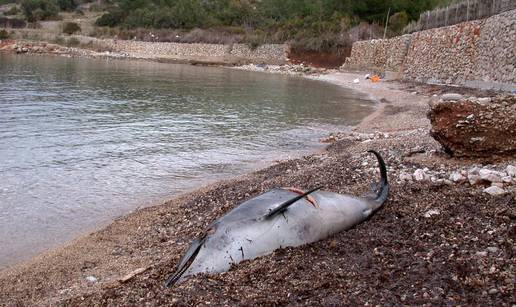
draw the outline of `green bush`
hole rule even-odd
[[[65,44],[67,45],[65,46],[73,47],[78,46],[80,45],[80,41],[76,38],[74,37],[72,37],[68,39]]]
[[[390,17],[389,24],[389,28],[395,35],[400,34],[410,21],[409,16],[405,11],[403,11],[395,14]]]
[[[66,11],[73,11],[77,6],[76,2],[73,0],[56,0],[57,2],[57,4],[61,10]]]
[[[8,39],[9,38],[9,34],[5,29],[1,29],[3,30],[0,30],[0,40],[4,39]]]
[[[34,22],[40,20],[45,20],[54,17],[58,17],[59,8],[54,0],[22,0],[21,4],[23,13],[29,22]]]
[[[80,25],[74,22],[66,22],[63,26],[63,33],[70,35],[81,31],[81,29]]]
[[[114,10],[112,11],[104,14],[96,20],[95,24],[98,26],[102,26],[113,27],[121,23],[125,16],[124,12],[120,10]]]
[[[12,7],[8,10],[5,12],[4,13],[5,16],[10,16],[17,15],[21,13],[21,10],[16,6],[14,6]]]
[[[56,36],[54,40],[54,44],[55,43],[59,45],[65,45],[66,43],[66,42],[65,38],[59,35],[60,36]]]

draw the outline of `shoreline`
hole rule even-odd
[[[328,127],[319,127],[318,125],[306,126],[319,131],[320,137],[316,137],[306,142],[308,148],[304,148],[295,149],[291,148],[282,152],[278,152],[278,155],[266,155],[264,161],[260,160],[253,161],[248,163],[246,169],[230,177],[234,179],[239,176],[265,168],[282,161],[300,158],[305,155],[315,154],[325,150],[326,144],[322,143],[321,139],[325,138],[330,133],[351,129],[353,126],[334,125],[328,124]],[[0,260],[0,270],[6,270],[13,266],[29,261],[40,254],[44,254],[56,249],[59,249],[92,232],[98,231],[110,224],[114,220],[98,222],[94,227],[86,229],[85,231],[78,231],[77,234],[70,239],[56,244],[49,248],[47,248],[28,257],[21,253],[17,253],[13,256],[9,255],[6,262]],[[191,193],[204,186],[212,185],[221,179],[210,179],[201,184],[193,186],[183,190],[178,193],[159,198],[155,198],[151,201],[140,203],[134,208],[125,213],[121,213],[116,217],[121,217],[141,208],[151,207],[156,206],[169,201],[184,194]],[[36,54],[44,57],[51,56],[55,56],[58,54],[51,54],[41,53],[43,54]],[[232,69],[222,65],[221,69]],[[130,58],[125,58],[125,60],[133,60]],[[34,54],[27,54],[28,57]],[[371,108],[374,110],[376,105]],[[15,259],[22,258],[23,260]],[[135,59],[139,61],[142,59]],[[303,76],[296,76],[300,78]],[[34,251],[27,250],[34,253]],[[22,58],[24,55],[20,55]]]
[[[511,201],[486,196],[477,188],[442,181],[404,182],[398,179],[402,173],[425,167],[444,171],[447,176],[454,170],[480,163],[476,161],[458,161],[441,154],[440,146],[427,134],[430,126],[426,113],[432,94],[447,91],[439,86],[418,85],[396,82],[371,83],[359,74],[332,71],[328,74],[319,74],[305,77],[351,88],[370,95],[379,101],[379,107],[350,131],[329,136],[327,148],[322,152],[279,162],[247,174],[216,182],[149,207],[142,208],[116,219],[109,225],[25,262],[0,270],[0,302],[45,305],[62,303],[75,305],[148,303],[195,304],[221,303],[234,304],[286,304],[301,301],[307,303],[332,303],[326,299],[339,302],[363,304],[369,302],[383,303],[395,301],[406,304],[431,302],[443,295],[422,271],[407,270],[428,283],[415,290],[395,279],[382,282],[382,287],[397,285],[402,293],[356,297],[355,292],[366,293],[373,291],[362,282],[393,270],[383,266],[384,260],[398,257],[389,246],[389,239],[398,242],[405,229],[396,229],[399,223],[412,230],[414,235],[444,231],[448,222],[447,210],[458,216],[468,217],[464,206],[450,207],[450,203],[475,202],[511,208]],[[389,165],[389,176],[393,186],[391,199],[385,208],[369,221],[351,230],[322,241],[297,248],[288,248],[240,265],[228,273],[195,277],[173,289],[162,289],[162,282],[192,238],[215,218],[220,216],[239,203],[274,186],[297,186],[303,188],[323,183],[329,190],[357,194],[367,191],[369,182],[377,176],[372,157],[363,154],[368,149],[376,149],[384,153]],[[475,253],[481,251],[480,243],[490,245],[492,240],[480,235],[483,219],[472,231],[482,238],[474,244],[473,259],[465,259],[478,267],[480,260],[496,266],[497,271],[490,273],[488,265],[486,273],[500,278],[456,301],[467,301],[472,298],[484,303],[511,302],[511,285],[503,279],[515,269],[509,265],[511,251],[509,237],[510,228],[498,223],[495,232],[508,234],[504,242],[498,242],[498,258],[477,258]],[[447,258],[456,249],[440,248],[440,238],[435,244],[433,256],[447,265],[435,264],[431,275],[448,276],[460,257]],[[415,253],[408,237],[401,245],[411,247],[397,251],[416,262],[422,256]],[[331,294],[318,291],[325,280],[333,280]],[[303,291],[290,282],[278,285],[279,280],[293,280],[305,286]],[[422,230],[408,226],[413,218],[420,219]],[[352,260],[349,265],[334,256],[343,254]],[[277,293],[262,296],[258,293],[277,287]],[[489,218],[493,218],[484,204],[478,209]],[[467,286],[467,280],[458,278],[459,290]],[[235,289],[245,289],[245,295],[233,296]],[[344,279],[334,274],[345,266]],[[429,245],[419,251],[428,252],[433,244],[421,239]],[[359,270],[368,262],[373,271]],[[446,200],[434,197],[436,192],[447,196]],[[461,248],[468,249],[467,244],[456,243]],[[431,209],[438,213],[425,217]],[[123,282],[124,278],[133,272],[134,276]],[[409,277],[397,276],[403,283]],[[393,262],[394,267],[407,264]],[[351,82],[360,77],[359,85]],[[273,269],[281,263],[282,269]],[[375,255],[380,258],[371,262]]]

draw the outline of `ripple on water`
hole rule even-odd
[[[0,193],[0,266],[9,264],[66,241],[137,207],[150,204],[210,181],[243,173],[268,162],[296,153],[310,151],[321,145],[316,141],[327,133],[358,122],[373,110],[373,104],[357,93],[324,83],[292,77],[223,69],[139,62],[0,55]]]

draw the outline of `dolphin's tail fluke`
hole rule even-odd
[[[389,186],[387,176],[387,171],[385,163],[383,159],[379,153],[373,150],[369,150],[368,152],[374,154],[378,160],[380,171],[381,176],[380,181],[374,189],[376,196],[372,199],[375,204],[373,210],[380,208],[386,200],[388,196],[389,192]]]

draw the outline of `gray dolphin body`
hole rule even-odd
[[[366,197],[357,197],[319,190],[319,188],[300,194],[287,189],[276,188],[249,200],[243,203],[210,225],[205,233],[199,238],[193,241],[190,247],[177,266],[175,273],[168,278],[165,285],[168,287],[182,280],[186,277],[199,273],[212,273],[228,271],[232,265],[247,259],[251,259],[268,254],[279,248],[290,246],[297,246],[318,241],[338,232],[349,229],[369,218],[375,211],[381,207],[388,197],[389,190],[386,167],[382,158],[376,151],[369,151],[377,157],[380,167],[381,179],[377,187],[373,187],[376,196]],[[311,204],[316,203],[318,207]]]

